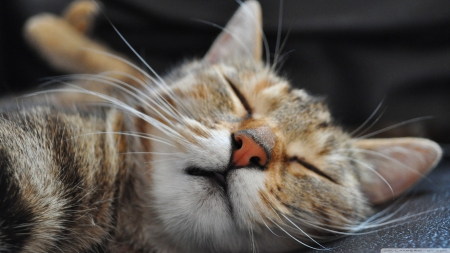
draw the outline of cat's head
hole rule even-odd
[[[394,198],[402,193],[425,175],[438,162],[442,150],[432,141],[412,138],[394,139],[354,139],[334,124],[326,105],[320,100],[292,87],[287,80],[280,77],[261,61],[261,15],[259,3],[248,0],[237,12],[202,60],[186,63],[167,77],[155,98],[158,105],[148,113],[160,123],[154,123],[149,133],[161,137],[150,142],[151,158],[151,206],[161,227],[158,233],[176,248],[186,251],[246,252],[255,249],[261,252],[279,252],[302,247],[302,242],[318,248],[312,239],[324,239],[329,232],[351,230],[371,213],[371,206]]]

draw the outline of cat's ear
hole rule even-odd
[[[203,59],[209,63],[217,63],[232,57],[251,57],[257,61],[261,61],[262,51],[262,41],[261,37],[262,23],[262,18],[261,7],[257,1],[247,1],[242,4],[215,41]]]
[[[356,140],[354,144],[359,149],[366,161],[359,161],[364,170],[362,174],[362,189],[372,203],[377,204],[390,200],[401,194],[425,176],[437,163],[440,159],[442,154],[442,149],[434,142],[426,139],[414,138],[395,138],[391,139],[374,139]]]

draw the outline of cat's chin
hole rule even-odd
[[[211,183],[211,187],[216,188],[222,191],[226,196],[227,188],[227,178],[226,180],[227,174],[225,173],[221,173],[212,171],[208,171],[195,167],[190,167],[186,169],[185,170],[188,175],[190,175],[196,177],[203,178]]]
[[[231,170],[224,179],[214,173],[198,171],[191,168],[176,175],[172,174],[170,184],[165,185],[161,192],[164,192],[165,196],[159,193],[156,199],[158,217],[164,224],[164,235],[169,235],[171,243],[175,242],[185,252],[209,252],[212,241],[217,252],[246,252],[251,251],[252,243],[258,245],[260,252],[276,252],[281,249],[285,250],[295,248],[299,246],[287,237],[275,237],[268,229],[263,229],[254,222],[262,219],[258,210],[261,206],[259,194],[264,181],[263,172],[252,169]],[[183,231],[192,231],[184,234]]]

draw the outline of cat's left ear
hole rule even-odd
[[[371,203],[378,204],[390,200],[404,192],[425,176],[439,161],[442,155],[442,150],[439,145],[432,141],[426,139],[416,138],[393,138],[391,139],[372,139],[356,140],[354,144],[359,150],[365,159],[358,162],[362,165],[361,178],[361,187]]]
[[[261,37],[262,23],[262,14],[260,4],[256,1],[251,0],[242,4],[228,23],[222,32],[215,41],[203,59],[211,64],[220,62],[233,57],[251,57],[257,61],[261,61],[262,51],[262,41]]]

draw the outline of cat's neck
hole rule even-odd
[[[155,218],[154,212],[151,206],[152,197],[151,194],[152,169],[149,162],[152,158],[151,152],[153,148],[153,144],[149,139],[132,136],[121,136],[117,142],[117,148],[121,161],[121,169],[117,180],[121,182],[120,187],[117,208],[117,220],[115,240],[119,241],[119,245],[124,245],[125,248],[113,248],[111,252],[149,252],[156,247],[161,248],[160,244],[164,244],[165,238],[161,233],[154,233],[161,230],[162,225]],[[137,117],[132,117],[125,114],[121,114],[121,127],[120,132],[139,133],[149,133],[153,131],[153,127],[147,122]],[[135,109],[145,113],[142,108],[136,107]],[[166,247],[170,250],[169,242],[167,243]],[[125,245],[133,245],[133,248],[129,248]]]

